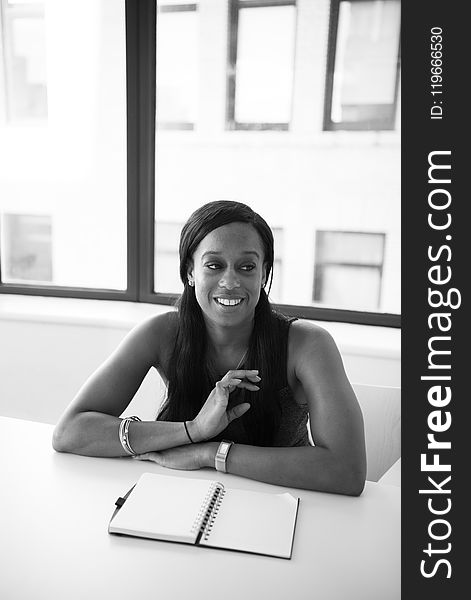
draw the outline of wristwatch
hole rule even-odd
[[[219,445],[217,452],[215,456],[215,469],[218,471],[226,472],[226,460],[233,443],[232,441],[222,440]]]

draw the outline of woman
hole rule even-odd
[[[210,467],[273,484],[359,496],[364,487],[366,467],[363,423],[360,409],[345,372],[336,344],[325,330],[310,322],[286,318],[272,310],[265,290],[271,278],[274,258],[272,233],[266,222],[248,206],[236,202],[218,201],[207,204],[195,211],[183,228],[180,241],[180,274],[184,287],[177,310],[156,316],[134,328],[113,354],[88,380],[63,415],[54,431],[53,444],[56,450],[94,456],[133,456],[175,469],[195,469]],[[155,421],[143,422],[136,417],[123,420],[119,418],[130,402],[151,366],[155,367],[168,385],[168,396]],[[315,445],[309,443],[307,425]]]

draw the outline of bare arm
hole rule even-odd
[[[173,344],[173,335],[176,315],[168,313],[147,320],[133,329],[104,364],[88,379],[64,413],[55,428],[53,436],[53,447],[58,451],[94,456],[110,457],[127,455],[120,442],[118,434],[121,414],[128,406],[151,367],[160,365],[163,351]],[[194,420],[187,422],[188,431],[194,441],[209,439],[225,428],[230,420],[241,416],[250,405],[242,405],[226,411],[229,392],[236,386],[254,390],[259,388],[254,384],[259,380],[256,374],[245,371],[231,371],[219,382]],[[146,422],[132,422],[129,431],[130,442],[134,451],[139,454],[187,445],[189,441],[183,422],[150,421]]]
[[[271,483],[330,492],[357,495],[363,490],[366,472],[366,460],[363,421],[359,405],[344,370],[341,358],[335,343],[328,332],[311,324],[294,323],[290,348],[294,355],[294,365],[296,378],[302,385],[309,407],[311,433],[316,447],[278,448],[261,448],[239,445],[233,447],[228,458],[228,472]]]
[[[94,456],[118,456],[126,454],[119,441],[118,432],[120,420],[119,416],[128,406],[150,368],[160,362],[162,341],[168,336],[171,314],[164,314],[149,319],[135,327],[125,338],[114,352],[91,376],[85,383],[59,420],[53,434],[53,445],[56,450]],[[132,423],[130,434],[132,446],[138,451],[167,448],[188,442],[182,423]]]
[[[316,447],[265,448],[234,444],[227,459],[227,472],[234,474],[274,484],[351,495],[359,495],[365,486],[366,462],[363,422],[360,408],[344,370],[341,358],[334,341],[326,331],[311,324],[295,323],[290,334],[290,352],[296,377],[301,384],[309,406],[311,432]],[[193,452],[199,467],[214,467],[214,459],[218,443],[206,443],[194,448],[157,453],[148,457],[165,466],[176,468],[196,468],[185,464],[189,452]]]
[[[362,491],[365,481],[366,463],[363,422],[360,408],[344,370],[341,358],[335,343],[328,332],[311,324],[295,323],[292,327],[290,351],[293,356],[296,379],[301,383],[309,408],[311,433],[316,447],[280,448],[259,448],[235,445],[228,456],[228,470],[232,473],[272,483],[329,492],[358,495]]]

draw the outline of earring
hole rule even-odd
[[[190,280],[188,280],[189,285],[192,287],[194,286],[194,282]]]

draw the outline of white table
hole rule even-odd
[[[1,491],[0,496],[0,597],[4,600],[72,600],[76,599],[125,600],[152,598],[175,600],[209,599],[240,600],[264,599],[371,600],[398,600],[400,596],[400,488],[368,482],[362,496],[357,498],[278,487],[208,470],[188,472],[166,470],[153,463],[124,459],[98,459],[55,453],[51,445],[52,426],[0,417]],[[107,527],[116,499],[127,491],[144,471],[159,472],[182,477],[221,478],[226,486],[265,491],[289,491],[301,499],[291,560],[172,543],[108,535]]]

